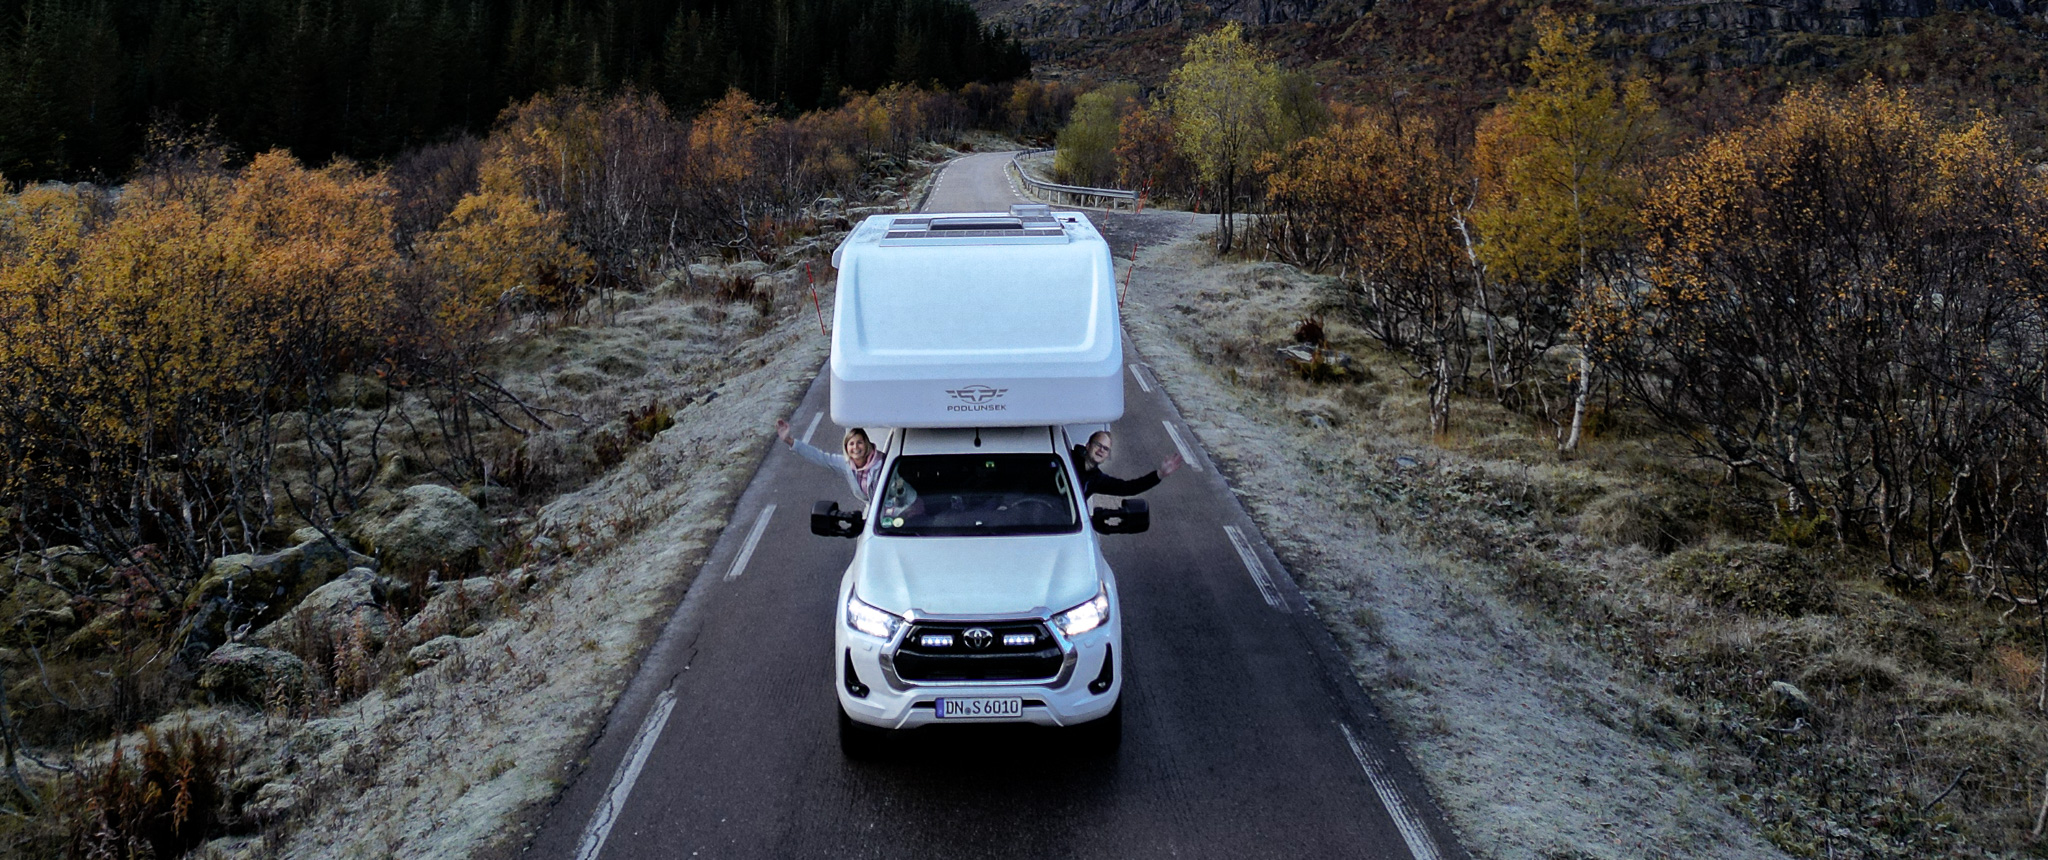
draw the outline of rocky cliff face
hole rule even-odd
[[[2048,22],[2048,3],[2043,0],[1776,0],[1772,2],[1729,2],[1701,3],[1630,0],[1600,16],[1607,32],[1661,60],[1703,43],[1712,42],[1702,59],[1714,64],[1760,64],[1802,61],[1812,48],[1797,43],[1796,36],[1869,37],[1903,33],[1913,22],[1944,12],[1982,11],[2013,21]]]
[[[1252,26],[1268,26],[1328,18],[1339,11],[1356,14],[1372,4],[1355,0],[1216,0],[1207,3],[1181,0],[969,0],[983,19],[1007,27],[1026,42],[1094,37],[1158,27],[1196,29],[1217,22],[1236,21]]]
[[[1912,22],[1947,11],[1984,11],[2006,19],[2048,26],[2048,0],[1763,0],[1759,2],[1686,2],[1682,0],[1620,0],[1598,12],[1604,29],[1622,42],[1624,52],[1642,50],[1659,59],[1696,52],[1701,63],[1718,66],[1800,61],[1814,50],[1798,43],[1798,36],[1865,37],[1904,31]],[[1229,20],[1259,27],[1313,22],[1346,23],[1368,13],[1376,4],[1367,0],[1092,0],[969,0],[985,20],[1008,27],[1042,56],[1048,44],[1160,28],[1191,31]],[[1412,0],[1384,0],[1389,5],[1414,5]]]

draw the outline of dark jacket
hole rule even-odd
[[[1084,498],[1097,493],[1116,496],[1134,496],[1152,488],[1160,483],[1161,477],[1156,470],[1134,479],[1122,479],[1111,476],[1096,468],[1088,457],[1086,446],[1075,446],[1071,455],[1076,466]]]

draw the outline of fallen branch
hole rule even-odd
[[[1971,771],[1972,767],[1965,765],[1942,792],[1923,806],[1921,810],[1923,814],[1939,803],[1952,793],[1959,784],[1961,779]],[[2037,823],[2037,832],[2039,828]]]

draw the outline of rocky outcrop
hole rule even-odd
[[[1861,37],[1897,32],[1906,23],[1948,11],[1982,11],[2010,20],[2048,17],[2048,0],[1766,0],[1762,2],[1683,2],[1679,0],[1624,0],[1600,8],[1601,28],[1623,41],[1623,53],[1643,52],[1660,59],[1678,57],[1711,66],[1826,61],[1822,47],[1800,43],[1798,36]],[[1007,27],[1039,57],[1065,53],[1065,42],[1156,28],[1195,32],[1229,20],[1255,27],[1309,22],[1343,24],[1369,12],[1377,4],[1358,0],[1219,0],[1210,4],[1180,0],[970,0],[984,20]]]
[[[295,702],[304,692],[308,676],[307,665],[297,657],[286,652],[239,643],[229,643],[209,654],[201,663],[198,686],[218,699],[262,706],[274,701]]]
[[[313,591],[276,621],[264,627],[251,637],[252,642],[266,647],[281,648],[307,644],[308,639],[332,643],[345,642],[359,636],[372,648],[380,647],[392,633],[392,620],[385,607],[393,592],[403,587],[378,576],[369,568],[354,568]]]
[[[476,567],[490,531],[490,524],[477,504],[453,488],[436,485],[418,485],[384,496],[347,517],[341,524],[341,530],[382,559],[388,571],[414,571],[436,568],[444,570],[467,571]]]
[[[504,585],[492,577],[475,577],[431,587],[432,595],[418,613],[406,622],[403,628],[404,638],[410,641],[429,640],[447,633],[460,632],[492,614],[500,597],[507,593]]]
[[[1623,53],[1639,51],[1659,60],[1680,58],[1706,66],[1830,64],[1829,48],[1798,37],[1872,37],[1903,32],[1912,22],[1944,12],[1981,10],[2007,19],[2048,16],[2048,3],[2043,0],[1778,0],[1774,2],[1733,2],[1691,3],[1636,0],[1605,11],[1599,19],[1610,37],[1619,37]]]
[[[239,631],[252,630],[274,622],[303,600],[307,594],[355,567],[376,567],[377,561],[323,538],[268,555],[239,554],[221,557],[210,565],[208,573],[188,595],[183,608],[191,619],[186,639],[187,660],[193,652],[204,653],[232,638]]]
[[[1198,29],[1231,20],[1255,27],[1324,19],[1346,13],[1357,14],[1372,5],[1354,0],[1217,0],[1205,4],[1183,0],[1109,0],[1099,3],[1040,0],[1025,3],[1012,0],[979,0],[971,3],[986,21],[1006,27],[1026,40],[1087,38],[1159,27]]]

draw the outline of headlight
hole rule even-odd
[[[902,618],[868,604],[850,593],[846,606],[846,623],[858,632],[883,640],[890,640],[903,622]]]
[[[1108,619],[1109,603],[1105,586],[1096,596],[1088,601],[1054,616],[1053,621],[1065,635],[1070,637],[1082,634],[1100,627]]]

